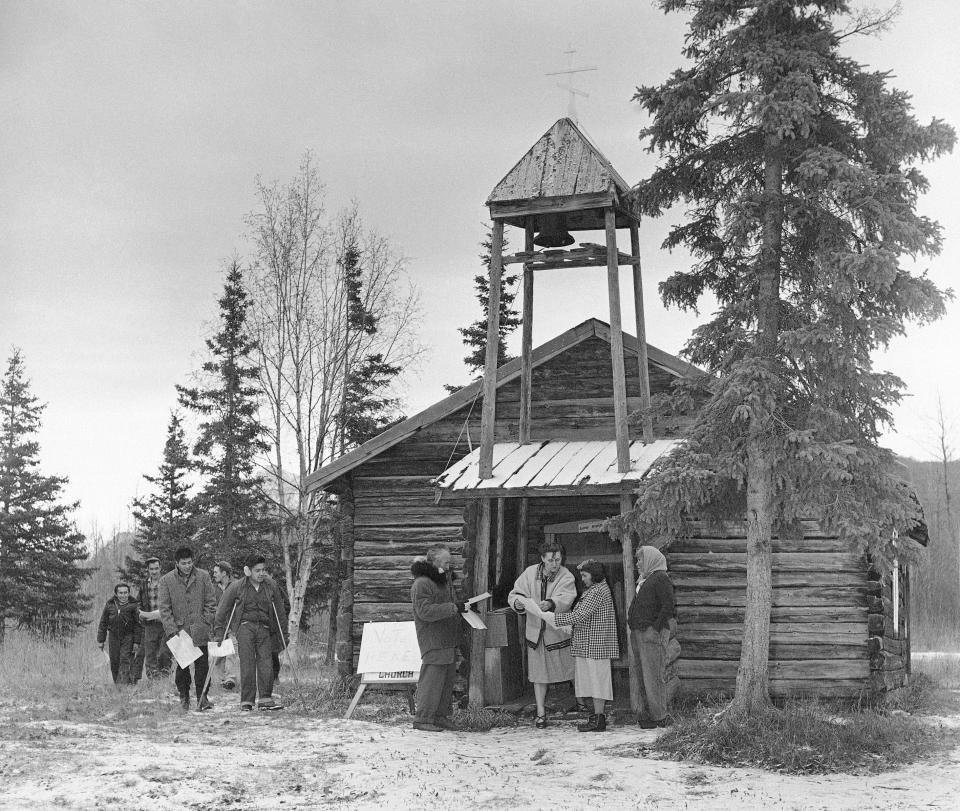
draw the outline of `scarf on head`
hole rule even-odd
[[[657,571],[667,571],[667,564],[665,556],[655,547],[645,545],[639,548],[637,554],[637,589],[638,591],[645,580],[653,573]]]

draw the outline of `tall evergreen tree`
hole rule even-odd
[[[382,352],[369,352],[360,356],[349,349],[361,334],[369,337],[377,334],[379,327],[379,317],[368,308],[364,295],[362,253],[353,234],[346,244],[340,260],[346,289],[346,312],[344,320],[345,342],[347,346],[342,404],[338,419],[341,455],[349,447],[361,444],[379,433],[396,419],[399,401],[387,393],[390,385],[400,373],[400,367],[386,361]]]
[[[145,573],[144,561],[152,556],[158,557],[164,570],[168,569],[174,562],[176,548],[188,544],[197,527],[188,479],[192,466],[180,415],[173,411],[170,417],[161,465],[156,476],[143,475],[153,487],[155,492],[133,501],[133,514],[138,523],[133,547],[138,557],[127,556],[122,574],[131,579],[141,579]]]
[[[924,275],[913,275],[901,258],[937,254],[942,240],[938,224],[915,213],[916,202],[928,183],[915,165],[952,149],[954,131],[937,119],[922,127],[913,116],[907,94],[888,87],[886,73],[869,71],[839,52],[844,35],[834,24],[848,15],[848,4],[839,0],[661,0],[663,10],[691,12],[684,56],[691,62],[658,87],[640,87],[635,97],[653,118],[642,134],[666,159],[640,190],[643,213],[654,216],[680,199],[690,204],[687,222],[672,229],[665,247],[686,246],[698,260],[691,270],[673,274],[659,288],[665,303],[693,309],[706,291],[720,303],[712,319],[696,330],[686,349],[690,359],[716,375],[686,443],[643,484],[637,509],[627,524],[645,536],[681,530],[683,515],[715,512],[747,518],[747,586],[744,634],[732,713],[763,711],[769,704],[768,673],[772,532],[796,528],[800,518],[817,518],[881,564],[895,553],[892,539],[914,527],[918,514],[888,452],[877,444],[903,388],[899,378],[873,369],[871,355],[905,330],[906,321],[923,322],[942,315],[945,295]],[[885,20],[852,20],[849,33],[879,28]],[[678,390],[674,405],[689,405],[695,396],[692,383]]]
[[[476,296],[481,306],[482,317],[466,327],[459,329],[469,353],[464,359],[470,373],[475,376],[483,374],[486,360],[487,322],[489,314],[489,274],[492,255],[492,231],[488,230],[486,238],[481,244],[483,251],[479,257],[485,270],[474,277]],[[514,305],[518,291],[517,286],[519,274],[504,274],[502,276],[502,286],[500,300],[499,338],[497,353],[497,367],[510,359],[506,349],[506,338],[515,330],[522,320]],[[504,237],[503,250],[507,249],[507,241]]]
[[[81,592],[82,583],[91,572],[81,566],[88,556],[83,538],[69,518],[77,503],[59,503],[66,478],[42,475],[39,471],[39,445],[34,437],[40,428],[43,405],[31,394],[20,350],[15,348],[8,362],[0,390],[0,548],[0,642],[7,621],[47,634],[71,633],[82,623],[81,614],[90,602]]]
[[[204,480],[194,504],[199,528],[195,552],[225,558],[239,564],[251,551],[265,551],[270,526],[265,521],[266,509],[261,480],[255,469],[255,456],[267,449],[258,418],[258,371],[254,361],[256,345],[249,335],[247,317],[250,304],[242,282],[242,271],[235,260],[227,272],[223,296],[219,300],[221,329],[205,342],[211,357],[202,365],[203,385],[196,387],[177,387],[181,405],[200,416],[199,434],[194,450],[198,469]]]

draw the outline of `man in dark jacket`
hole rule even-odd
[[[204,570],[195,567],[192,550],[182,546],[176,553],[176,567],[160,579],[158,590],[159,611],[167,641],[184,629],[191,638],[193,644],[201,650],[201,656],[194,662],[194,678],[198,712],[212,707],[204,691],[208,669],[207,645],[209,641],[216,609],[216,593],[209,574]],[[190,670],[182,668],[177,664],[175,680],[183,709],[189,709],[190,681]]]
[[[158,594],[161,575],[161,566],[159,558],[151,557],[146,560],[147,576],[140,584],[138,595],[140,621],[143,627],[143,640],[134,662],[134,679],[139,680],[144,670],[144,665],[148,679],[155,679],[165,675],[169,672],[171,657],[170,651],[165,644],[165,638],[162,623],[160,619]]]
[[[264,710],[279,710],[282,705],[273,695],[274,674],[271,653],[274,648],[283,646],[286,614],[279,588],[267,575],[265,556],[253,556],[245,562],[250,574],[228,586],[218,604],[213,638],[222,640],[225,630],[236,640],[240,663],[241,711],[252,710],[256,698],[258,708]]]
[[[132,664],[140,645],[142,637],[142,627],[138,618],[138,603],[130,597],[130,590],[128,584],[120,583],[115,586],[113,598],[105,604],[98,627],[97,641],[102,651],[109,635],[109,653],[112,676],[115,684],[134,684]]]
[[[429,549],[425,558],[417,558],[410,569],[415,579],[411,589],[411,600],[418,642],[422,660],[416,696],[415,729],[434,732],[456,728],[450,718],[453,690],[456,674],[456,649],[460,638],[461,614],[466,608],[465,603],[457,600],[450,571],[450,549],[444,545],[436,545]]]

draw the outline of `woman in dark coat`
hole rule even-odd
[[[663,727],[669,725],[667,680],[666,676],[667,654],[675,624],[675,602],[673,585],[667,573],[667,564],[664,555],[653,546],[640,546],[636,553],[638,590],[627,615],[634,655],[638,657],[646,703],[646,713],[640,717],[641,728]]]
[[[130,590],[128,584],[120,583],[115,586],[114,597],[105,604],[98,627],[97,640],[101,651],[110,636],[108,647],[112,677],[115,684],[134,684],[132,665],[141,643],[143,629],[139,619],[139,603],[130,597]]]

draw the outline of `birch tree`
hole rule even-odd
[[[336,503],[325,492],[307,492],[303,485],[305,478],[351,447],[348,424],[351,379],[372,356],[387,367],[405,367],[421,352],[413,335],[418,316],[418,296],[406,278],[406,262],[387,239],[365,226],[356,204],[332,217],[326,209],[325,191],[310,155],[305,156],[296,177],[288,184],[258,182],[258,209],[247,218],[254,250],[247,280],[253,303],[251,318],[260,354],[261,384],[267,405],[264,421],[272,450],[263,464],[270,481],[269,494],[275,511],[290,607],[290,643],[295,648],[309,586],[334,609],[339,565],[336,525]],[[359,307],[375,321],[376,329],[357,329],[351,316]],[[388,376],[381,380],[386,387],[393,380]]]

